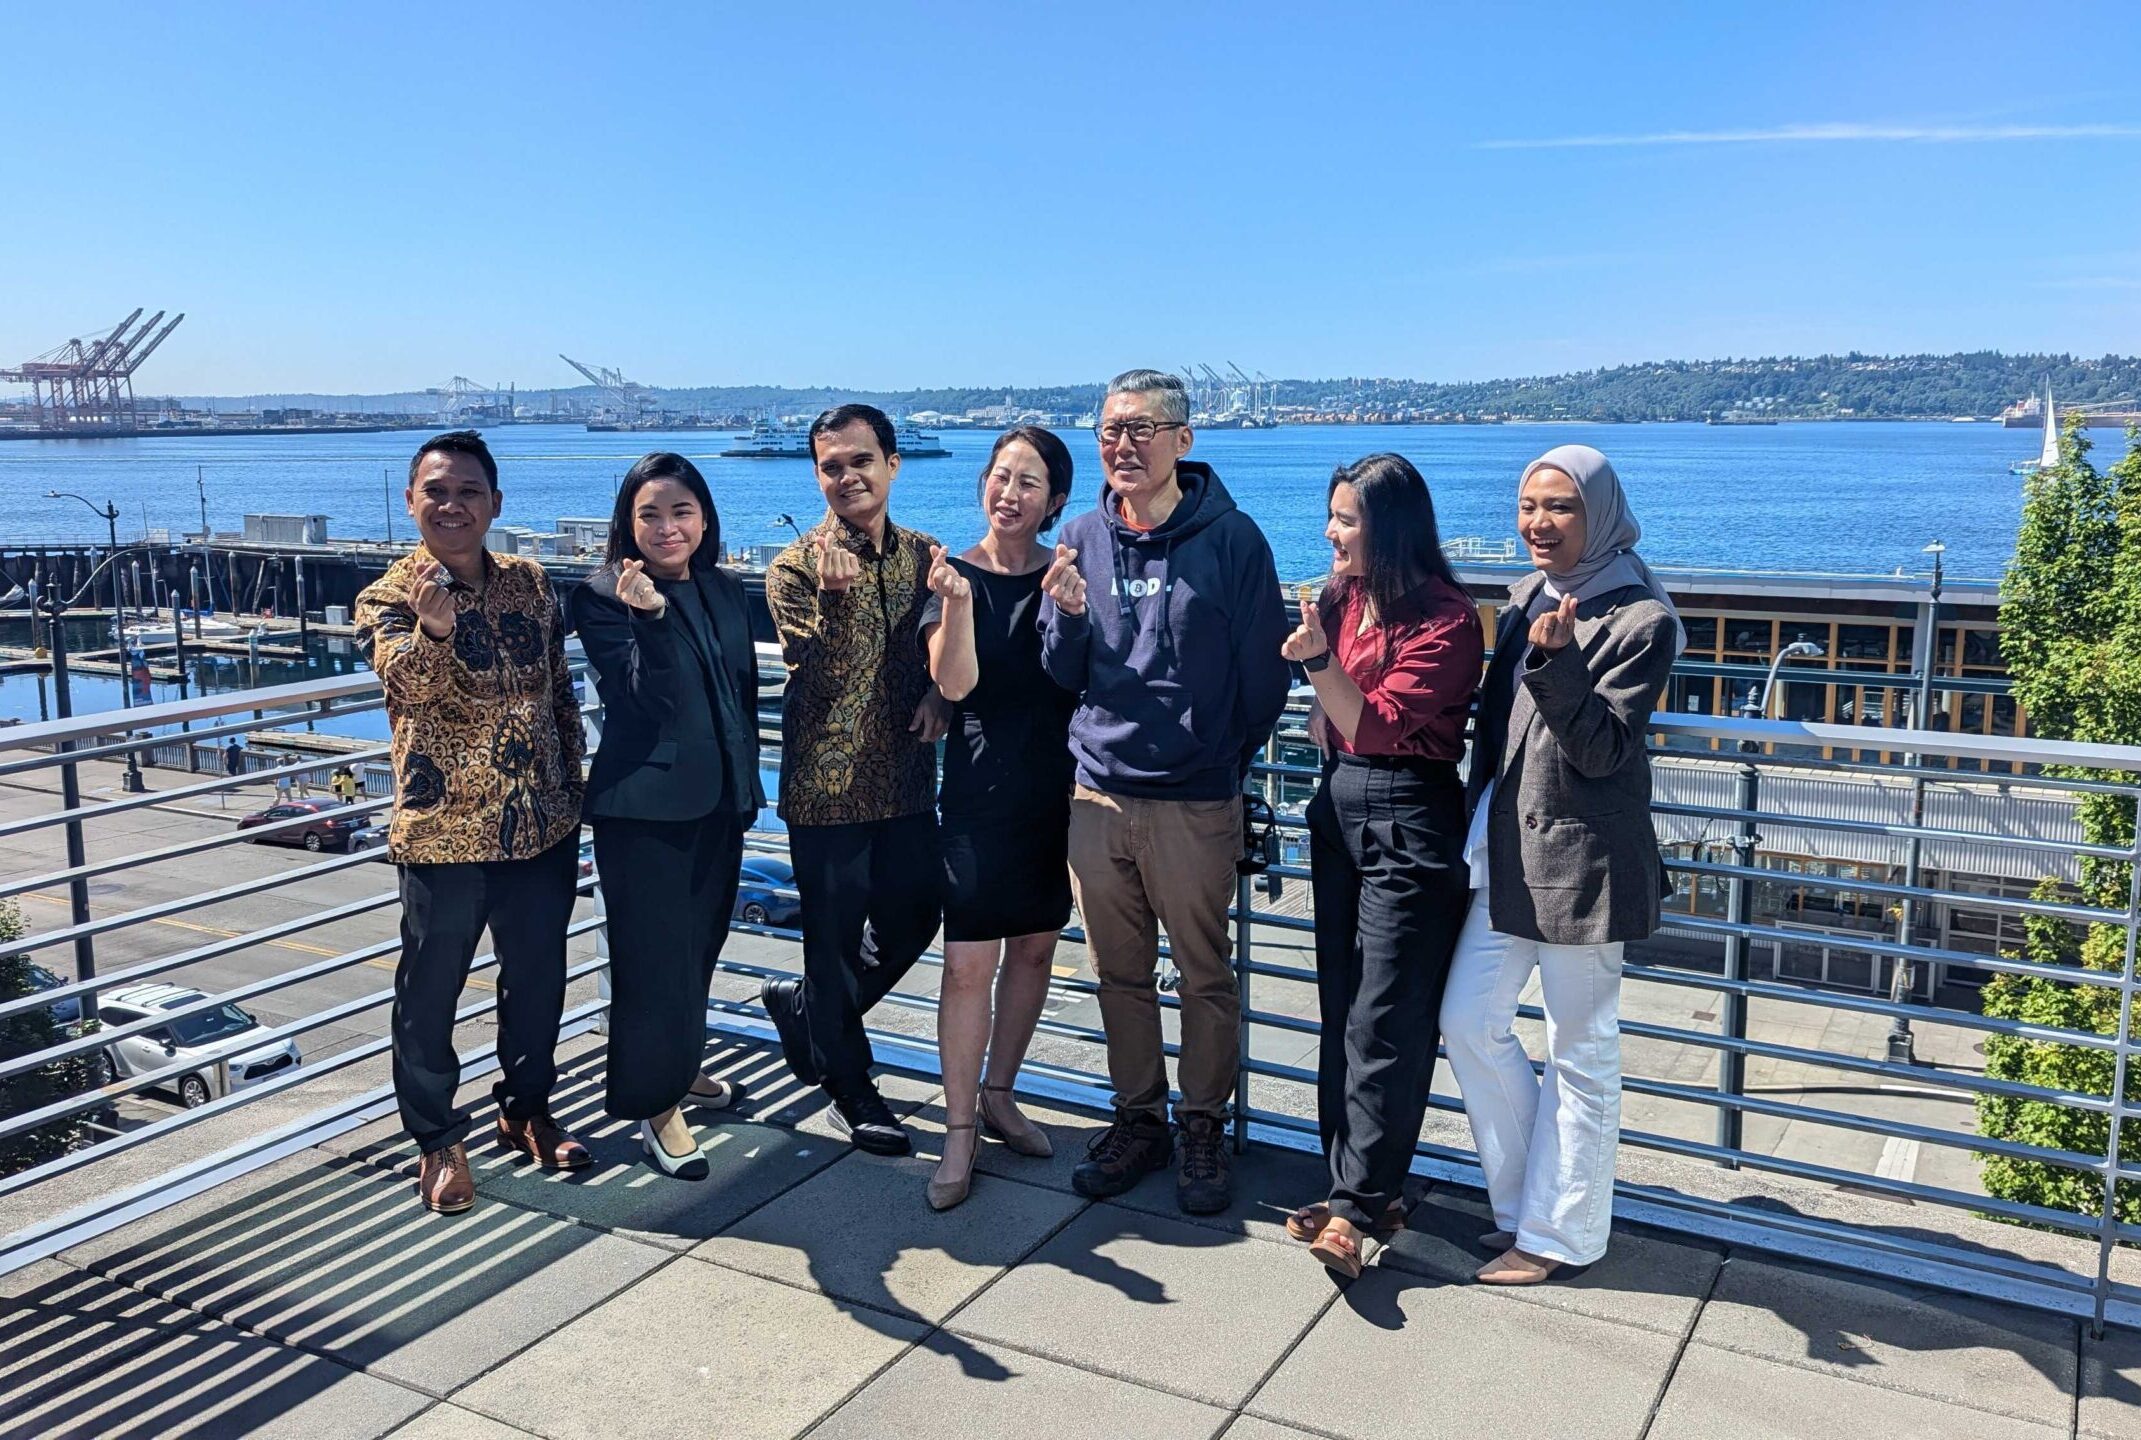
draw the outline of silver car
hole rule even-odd
[[[231,1049],[246,1032],[262,1029],[259,1020],[236,1005],[226,1003],[111,1042],[103,1054],[114,1078],[138,1076],[199,1060],[199,1067],[165,1082],[189,1109],[297,1066],[302,1058],[298,1046],[289,1038],[250,1049]],[[210,998],[197,989],[147,982],[101,993],[97,1016],[108,1027],[123,1026]]]

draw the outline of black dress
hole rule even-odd
[[[978,680],[973,690],[953,707],[938,798],[946,884],[943,937],[948,941],[987,941],[1062,929],[1072,907],[1067,847],[1073,769],[1067,731],[1076,698],[1049,679],[1041,664],[1040,571],[1003,576],[956,557],[950,561],[971,582]],[[921,618],[924,627],[941,621],[941,602],[932,594]]]

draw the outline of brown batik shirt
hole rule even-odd
[[[933,537],[886,522],[884,550],[830,513],[777,556],[767,570],[766,593],[787,669],[778,814],[791,826],[866,823],[930,811],[935,804],[935,747],[919,741],[907,728],[931,683],[919,630]],[[861,574],[846,591],[819,590],[817,537],[827,532],[862,561]]]
[[[456,626],[447,640],[432,639],[419,624],[408,596],[418,576],[437,563],[421,545],[359,594],[356,604],[357,634],[385,688],[398,801],[389,834],[389,856],[398,863],[488,862],[533,857],[579,829],[585,747],[579,707],[564,656],[562,623],[550,581],[539,563],[486,553],[483,589],[450,582]]]

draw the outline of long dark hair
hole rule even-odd
[[[652,481],[671,478],[684,486],[701,507],[705,524],[701,542],[691,556],[692,569],[718,563],[723,554],[718,513],[704,476],[690,460],[673,452],[653,452],[641,458],[625,473],[615,503],[604,558],[612,566],[624,559],[645,559],[633,535],[633,518],[638,491]]]
[[[1010,443],[1023,441],[1035,450],[1043,462],[1047,475],[1052,506],[1036,533],[1047,534],[1066,507],[1071,492],[1074,466],[1071,453],[1065,443],[1051,431],[1038,426],[1020,425],[1005,430],[997,438],[978,478],[977,499],[985,496],[987,480],[1002,450]]]
[[[1442,549],[1432,497],[1423,478],[1408,460],[1394,453],[1376,453],[1333,470],[1326,501],[1341,484],[1352,486],[1357,498],[1367,540],[1366,573],[1361,577],[1344,577],[1332,586],[1341,607],[1351,604],[1361,591],[1373,606],[1384,637],[1384,657],[1388,658],[1389,624],[1411,617],[1407,598],[1431,577],[1469,601],[1469,593],[1458,579]]]

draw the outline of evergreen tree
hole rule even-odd
[[[2015,697],[2030,715],[2033,733],[2051,739],[2130,744],[2141,740],[2141,435],[2129,430],[2127,455],[2106,473],[2091,464],[2085,432],[2071,420],[2062,438],[2060,463],[2029,480],[2017,548],[2002,591],[2002,650],[2009,663]],[[2117,1032],[2120,1004],[2116,988],[2028,975],[2002,975],[1984,989],[1986,1015],[2110,1036]],[[1985,1042],[1988,1075],[2108,1098],[2114,1081],[2114,1056],[2100,1049],[1995,1035]],[[1978,1134],[2101,1156],[2109,1143],[2109,1116],[2047,1102],[1987,1095],[1978,1099]],[[1985,1188],[1997,1197],[2095,1216],[2102,1213],[2103,1181],[2087,1172],[1981,1154]],[[2122,924],[2078,925],[2032,915],[2020,956],[2037,964],[2119,974],[2127,941]],[[2132,844],[2136,816],[2130,799],[2094,793],[2080,798],[2078,811],[2086,844],[2121,847]],[[2082,900],[2121,912],[2130,902],[2131,865],[2084,856],[2080,876]],[[2116,1207],[2123,1222],[2141,1221],[2141,1186],[2121,1183]],[[2120,1149],[2125,1161],[2141,1160],[2141,1123],[2123,1126]],[[2132,784],[2141,777],[2127,772],[2060,770],[2060,774]],[[2128,1073],[2128,1099],[2141,1097],[2141,1075]],[[2049,879],[2036,890],[2038,898],[2056,898],[2059,886]]]
[[[94,1053],[65,1060],[0,1079],[0,1119],[12,1118],[91,1088],[101,1082]],[[69,1117],[0,1140],[0,1175],[12,1174],[76,1149],[88,1139],[87,1114]],[[0,1018],[0,1059],[12,1059],[60,1044],[67,1035],[47,1007],[36,1007]],[[35,993],[29,956],[18,953],[0,958],[0,1001],[12,1000]],[[15,900],[0,900],[0,943],[12,941],[24,934],[27,928]]]

